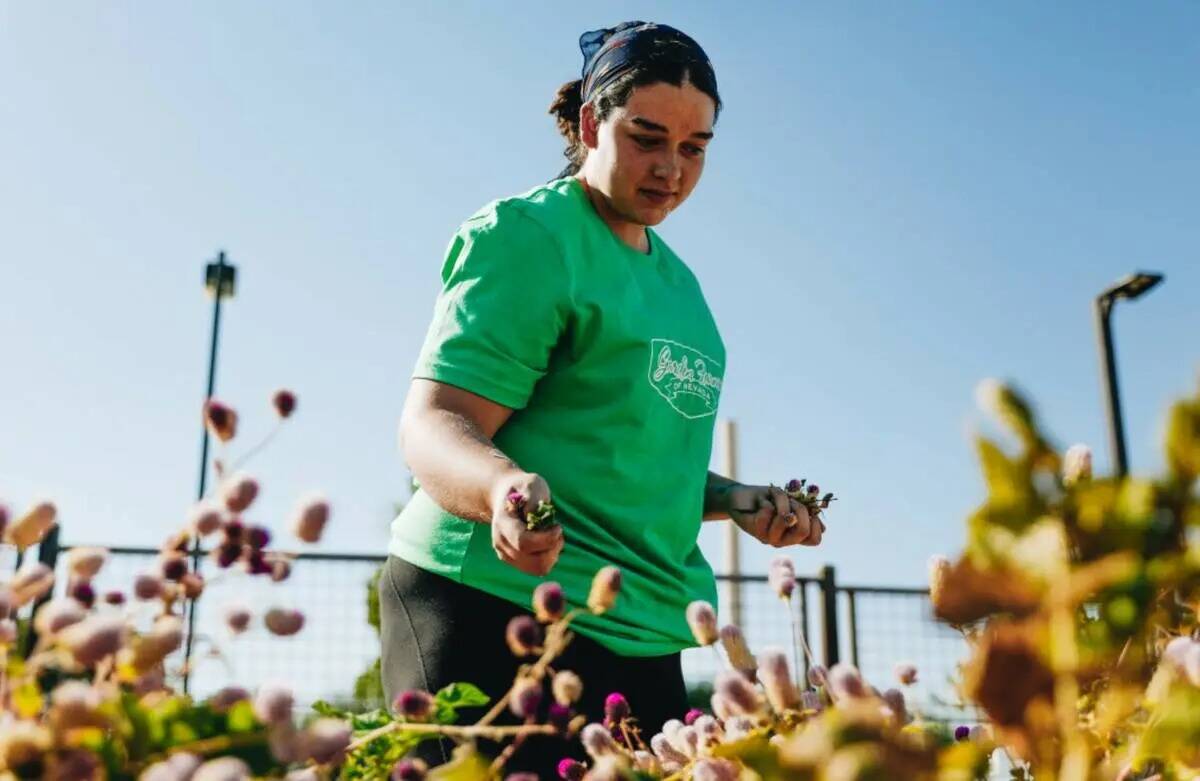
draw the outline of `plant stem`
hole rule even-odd
[[[556,734],[556,729],[551,725],[523,725],[504,727],[498,727],[471,725],[445,725],[425,723],[393,722],[368,733],[350,743],[346,752],[351,752],[386,734],[397,731],[437,734],[453,737],[473,738],[481,737],[499,741],[507,737],[534,734]]]

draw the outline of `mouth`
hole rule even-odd
[[[639,188],[638,192],[641,197],[654,205],[659,207],[668,205],[676,196],[673,192],[649,188]]]

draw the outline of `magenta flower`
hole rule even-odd
[[[622,693],[614,692],[607,696],[604,704],[605,716],[606,720],[614,724],[618,723],[629,717],[631,712],[629,703]]]
[[[956,741],[966,741],[970,736],[970,727],[964,725],[960,725],[955,728],[954,737]]]
[[[69,596],[78,602],[85,608],[90,608],[94,605],[96,598],[96,593],[91,584],[85,581],[80,581],[71,584],[68,590]]]
[[[188,570],[187,560],[181,555],[175,554],[165,557],[161,561],[161,571],[162,575],[166,580],[175,581],[179,581]]]
[[[421,759],[405,759],[399,761],[394,765],[390,775],[391,781],[424,781],[427,773],[427,766]]]
[[[697,708],[691,708],[684,717],[684,723],[689,726],[695,723],[696,720],[702,716],[705,715],[703,711]]]
[[[560,732],[565,734],[569,728],[569,724],[573,714],[570,708],[556,702],[548,708],[547,722]]]
[[[803,480],[793,478],[786,483],[785,487],[785,491],[790,494],[794,494],[798,493],[803,489],[805,481]]]
[[[269,543],[271,538],[270,531],[264,527],[260,526],[253,526],[248,530],[247,543],[256,550],[260,550],[266,547]]]
[[[571,758],[564,758],[557,764],[557,771],[559,778],[563,781],[582,781],[587,771],[587,766]]]

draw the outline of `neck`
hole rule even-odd
[[[592,184],[584,171],[576,175],[598,215],[618,238],[629,246],[642,253],[648,253],[650,249],[649,238],[645,226],[625,219],[613,208],[610,199],[600,189]]]

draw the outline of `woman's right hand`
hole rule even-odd
[[[507,496],[514,490],[527,498],[527,507],[537,507],[540,501],[551,502],[550,492],[545,480],[538,475],[524,472],[507,473],[491,491],[492,510],[491,527],[493,548],[500,559],[526,573],[535,576],[544,576],[551,571],[563,547],[564,539],[561,525],[556,523],[548,529],[540,531],[531,531],[526,528],[525,521],[509,510]]]

